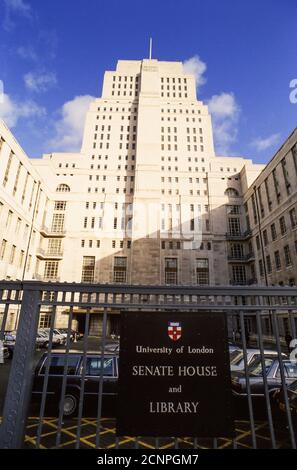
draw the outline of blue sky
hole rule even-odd
[[[0,0],[0,78],[4,85],[4,98],[0,104],[0,114],[6,121],[29,156],[40,156],[43,152],[75,150],[79,148],[84,114],[92,97],[100,95],[104,71],[115,69],[117,59],[141,59],[148,56],[149,37],[153,35],[154,43],[153,57],[161,60],[176,60],[186,62],[188,69],[196,72],[199,98],[209,103],[213,116],[217,154],[242,155],[258,162],[267,162],[283,141],[297,125],[297,105],[290,102],[290,82],[297,77],[297,4],[295,0],[251,0],[247,1],[223,0],[148,0]]]

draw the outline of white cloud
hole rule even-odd
[[[204,74],[207,68],[206,64],[202,61],[198,55],[195,55],[183,63],[184,71],[185,73],[194,75],[196,80],[196,86],[199,87],[202,85],[206,83],[206,79],[204,76]]]
[[[51,72],[47,73],[46,72],[40,73],[28,72],[30,73],[25,74],[24,77],[25,86],[31,91],[36,92],[38,93],[47,91],[50,88],[56,85],[57,81],[56,74]]]
[[[74,99],[65,103],[60,110],[61,118],[56,124],[56,135],[49,141],[49,145],[55,150],[74,151],[79,151],[80,149],[83,133],[85,121],[85,117],[91,102],[95,100],[95,97],[88,95],[74,97]]]
[[[12,20],[13,15],[18,15],[24,17],[28,19],[32,19],[32,13],[31,6],[23,0],[3,0],[6,8],[4,14],[2,15],[3,21],[3,27],[7,32],[11,32],[15,28],[15,24]]]
[[[17,54],[23,59],[37,61],[38,58],[36,53],[33,47],[29,46],[20,46],[17,50]]]
[[[251,145],[259,151],[263,151],[268,149],[276,145],[280,142],[281,136],[279,133],[276,133],[269,136],[270,137],[262,138],[261,137],[254,139],[251,143]]]
[[[12,11],[28,17],[31,16],[31,6],[27,3],[22,0],[4,0],[6,5],[8,9]]]
[[[213,95],[211,99],[208,102],[209,110],[212,116],[214,135],[215,144],[217,152],[221,154],[228,154],[230,151],[230,147],[232,143],[236,142],[238,131],[237,127],[240,113],[240,108],[233,93],[226,93],[224,92],[219,95]]]
[[[3,96],[3,100],[0,104],[0,118],[6,122],[7,126],[11,128],[16,126],[20,118],[27,118],[25,119],[45,116],[46,112],[45,108],[39,106],[38,104],[31,100],[27,100],[22,102],[14,100],[9,95],[5,94]]]

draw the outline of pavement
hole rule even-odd
[[[61,428],[60,437],[57,444],[57,437],[59,433],[58,418],[47,418],[43,420],[41,432],[40,449],[52,449],[56,448],[67,449],[73,449],[77,448],[86,449],[92,449],[96,448],[96,434],[98,429],[100,439],[98,448],[103,449],[130,449],[134,448],[147,449],[209,449],[215,447],[222,449],[230,449],[234,448],[243,449],[247,449],[253,447],[250,422],[246,420],[236,421],[235,423],[236,435],[234,439],[221,438],[217,439],[195,439],[187,437],[181,438],[154,438],[121,436],[117,438],[115,432],[115,420],[110,418],[101,418],[99,427],[96,419],[83,417],[80,428],[80,437],[78,434],[77,419],[65,420]],[[271,448],[271,440],[269,428],[266,422],[255,422],[255,428],[257,448],[267,449]],[[31,416],[28,420],[24,445],[25,448],[36,448],[37,442],[37,431],[39,424],[39,418]],[[290,448],[290,442],[288,432],[285,427],[277,429],[276,436],[277,448]]]

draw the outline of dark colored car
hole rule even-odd
[[[67,375],[66,390],[63,405],[64,416],[70,417],[77,414],[82,386],[84,386],[84,409],[88,409],[89,414],[96,416],[98,407],[99,387],[101,368],[101,353],[95,352],[87,352],[84,382],[83,379],[83,353],[79,351],[71,351],[68,355]],[[117,390],[118,372],[118,355],[115,353],[104,352],[103,375],[102,410],[111,413],[115,411]],[[67,356],[64,351],[53,351],[50,362],[46,404],[49,405],[55,404],[59,409],[61,402],[61,396],[64,368],[66,362]],[[32,395],[33,401],[41,401],[45,374],[48,357],[48,353],[44,353],[37,366],[35,371]]]
[[[272,355],[273,356],[265,356],[264,363],[265,361],[265,372],[267,380],[268,390],[271,397],[282,387],[282,383],[281,376],[279,359]],[[249,367],[248,372],[251,394],[255,398],[264,398],[265,395],[264,390],[264,386],[263,373],[261,359],[259,358]],[[247,397],[247,385],[244,371],[237,371],[235,372],[231,372],[232,388],[233,395],[239,397]],[[289,360],[284,359],[283,362],[286,385],[289,385],[297,379],[297,366],[296,362],[292,362]]]
[[[294,422],[295,426],[297,426],[297,380],[296,380],[290,384],[287,388],[287,392],[289,405],[293,422]],[[275,393],[274,398],[279,410],[280,410],[282,414],[286,414],[286,408],[285,404],[283,388],[281,389]]]

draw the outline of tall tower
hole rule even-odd
[[[88,196],[96,194],[105,204],[103,234],[113,238],[115,249],[120,248],[123,255],[127,255],[127,281],[152,284],[172,281],[191,284],[190,258],[194,256],[192,252],[194,238],[202,239],[202,230],[209,231],[209,221],[205,215],[208,210],[208,190],[207,177],[209,170],[209,162],[214,156],[211,122],[207,107],[196,99],[195,76],[184,73],[182,62],[161,62],[150,58],[139,61],[119,61],[115,72],[105,72],[102,98],[94,100],[87,115],[82,150],[90,164],[90,184]],[[169,255],[178,250],[177,259],[165,258],[167,247]],[[108,249],[105,257],[106,269],[110,269]],[[168,276],[163,277],[168,263]],[[128,244],[131,248],[126,254],[125,249]],[[101,260],[101,266],[104,272],[104,261]]]

